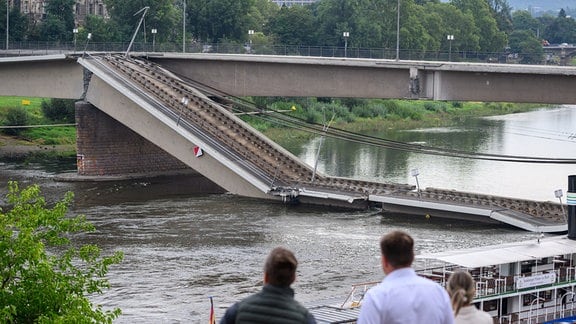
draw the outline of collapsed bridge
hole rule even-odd
[[[108,54],[79,58],[78,62],[89,72],[85,80],[85,100],[178,160],[184,165],[195,170],[228,192],[249,197],[312,204],[356,208],[379,207],[388,212],[445,217],[490,222],[501,222],[531,231],[546,232],[558,232],[567,230],[562,207],[556,203],[530,201],[429,188],[424,190],[416,191],[414,186],[390,183],[381,183],[327,176],[319,173],[286,150],[258,132],[239,118],[226,106],[192,83],[148,60]],[[86,171],[93,161],[89,149],[78,149]]]

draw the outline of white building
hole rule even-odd
[[[80,25],[83,24],[87,15],[95,15],[107,18],[109,17],[108,13],[104,4],[104,0],[76,0],[73,9],[74,12],[76,25]],[[46,13],[45,8],[48,0],[8,0],[11,7],[15,6],[19,7],[21,12],[29,16],[34,21],[40,21],[44,19]]]

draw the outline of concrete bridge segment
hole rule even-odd
[[[576,68],[572,67],[476,63],[377,60],[341,58],[317,58],[255,55],[205,54],[166,54],[149,57],[147,58],[184,77],[204,84],[234,96],[343,97],[372,98],[396,98],[442,100],[505,102],[559,104],[576,104]]]

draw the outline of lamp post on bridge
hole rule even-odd
[[[186,20],[186,0],[183,0],[183,22],[182,26],[183,30],[182,41],[182,52],[185,53],[186,51],[186,26],[185,28]]]
[[[153,52],[155,52],[155,36],[157,32],[157,29],[155,28],[154,27],[151,31],[151,32],[153,36]]]
[[[88,33],[87,38],[84,49],[82,57],[84,57],[85,56],[89,41],[90,41],[92,37],[92,33]]]
[[[396,40],[396,61],[400,60],[399,59],[399,52],[400,34],[400,0],[398,0],[397,3],[397,21]]]
[[[454,40],[454,35],[450,34],[451,35],[447,35],[447,39],[449,42],[449,61],[452,61],[451,56],[452,41]]]
[[[249,31],[248,29],[249,41],[249,46],[248,53],[250,54],[252,51],[252,38],[254,34],[254,30],[250,29]]]
[[[562,213],[567,223],[567,218],[566,213],[564,209],[564,207],[562,203],[562,199],[563,193],[562,189],[559,189],[554,191],[555,197],[559,199],[560,205],[561,205]]]
[[[74,44],[74,53],[76,52],[77,46],[77,35],[79,30],[77,29],[79,28],[74,28],[73,31],[74,40],[73,38]]]
[[[344,33],[343,31],[343,36],[345,40],[345,46],[344,50],[345,50],[344,54],[346,54],[343,56],[347,57],[347,40],[349,36],[349,32],[345,31]]]
[[[6,0],[6,50],[10,49],[9,48],[9,0]]]

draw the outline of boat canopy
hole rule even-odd
[[[571,240],[564,235],[547,238],[535,239],[528,241],[501,244],[497,245],[479,247],[429,254],[418,255],[417,259],[437,260],[467,268],[476,268],[504,264],[514,263],[523,261],[534,260],[560,255],[564,255],[576,253],[576,240]]]

